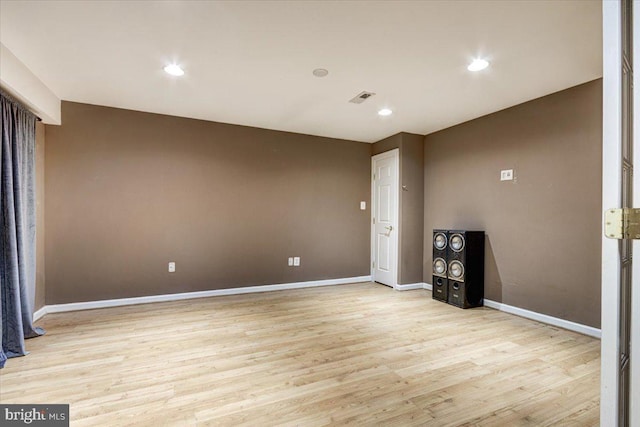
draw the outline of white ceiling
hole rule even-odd
[[[276,1],[15,1],[1,0],[0,5],[0,41],[62,100],[102,105],[323,136],[373,142],[402,131],[425,134],[594,79],[602,77],[601,1]],[[470,60],[481,55],[492,63],[488,69],[474,74],[465,69]],[[182,65],[186,73],[181,79],[166,75],[161,68],[174,61]],[[364,89],[378,94],[360,105],[346,102]],[[311,70],[320,67],[330,70],[326,78],[313,77]],[[384,118],[375,114],[381,106],[393,109],[394,115]]]

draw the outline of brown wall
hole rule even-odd
[[[423,256],[424,194],[424,164],[423,159],[424,137],[419,135],[403,133],[400,157],[401,165],[401,187],[400,191],[401,209],[401,226],[400,257],[399,261],[400,269],[400,284],[422,283],[423,269],[422,262]]]
[[[433,228],[485,229],[487,235],[485,285],[486,298],[541,313],[596,327],[600,325],[600,299],[602,88],[600,79],[426,136],[424,157],[425,207],[425,281],[431,283],[431,241]],[[499,180],[500,169],[513,169],[516,178],[513,182]]]
[[[371,149],[371,155],[374,156],[391,150],[397,148],[399,149],[401,146],[403,133],[399,133],[384,139],[372,144]]]
[[[398,265],[399,270],[398,284],[412,284],[422,282],[423,270],[422,262],[423,258],[424,192],[423,187],[423,136],[402,132],[372,144],[372,156],[397,148],[399,149],[399,174],[400,178],[399,187],[399,217],[400,232],[398,246]]]
[[[74,103],[62,103],[62,126],[47,126],[46,167],[46,250],[47,304],[51,304],[357,276],[369,275],[369,211],[360,211],[359,201],[370,201],[370,144],[294,134]],[[301,256],[301,267],[287,267],[288,256]],[[167,262],[176,261],[176,273],[167,273]]]
[[[42,308],[45,304],[45,184],[45,125],[38,121],[36,124],[36,219],[36,276],[35,299],[34,311]]]

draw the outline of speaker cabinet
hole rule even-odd
[[[432,298],[463,308],[483,306],[484,290],[484,231],[451,230],[435,229],[433,233]]]
[[[484,291],[484,242],[485,236],[483,231],[449,230],[447,236],[447,270],[448,288],[447,303],[463,308],[469,308],[483,305]]]

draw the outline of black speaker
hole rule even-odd
[[[447,264],[448,230],[433,230],[433,247],[432,284],[432,298],[446,302],[448,293]]]
[[[447,303],[463,308],[469,308],[483,305],[484,291],[484,243],[485,235],[483,231],[449,230],[447,236],[447,274],[448,284]]]

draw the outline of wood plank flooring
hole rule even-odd
[[[0,403],[70,403],[72,426],[281,426],[370,425],[401,426],[598,426],[599,402],[600,342],[595,339],[486,308],[463,310],[432,300],[429,291],[420,290],[399,292],[375,283],[359,284],[231,296],[47,315],[38,324],[48,330],[45,336],[27,341],[30,356],[11,359],[0,373]]]

